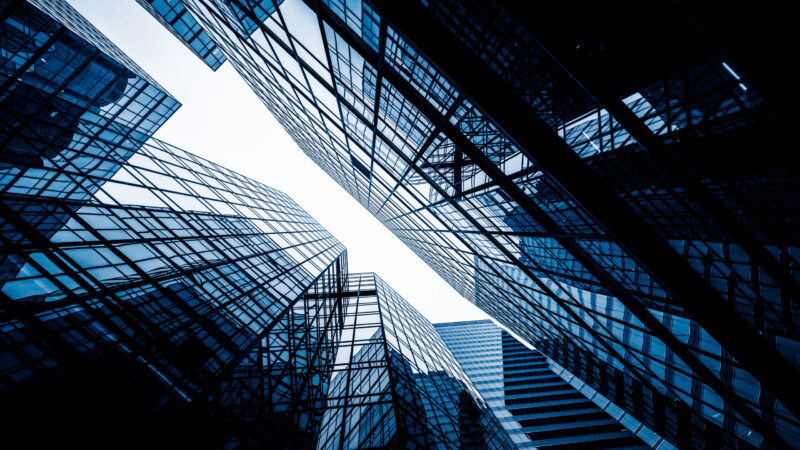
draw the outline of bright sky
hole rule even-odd
[[[214,73],[133,0],[68,0],[73,6],[184,105],[158,131],[156,137],[285,192],[343,243],[348,248],[349,266],[352,272],[375,272],[431,321],[438,322],[485,319],[489,317],[463,298],[304,154],[227,61]]]

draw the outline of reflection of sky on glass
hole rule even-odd
[[[103,0],[68,0],[71,4],[183,104],[176,114],[157,132],[156,137],[285,192],[348,248],[349,266],[352,271],[374,271],[433,322],[487,318],[485,314],[466,301],[328,176],[301,151],[228,63],[213,72],[133,0],[108,2]],[[302,8],[291,8],[291,2],[287,2],[284,20],[305,21]],[[322,50],[313,41],[318,36],[310,34],[306,45],[313,54]]]

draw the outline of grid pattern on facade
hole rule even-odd
[[[59,0],[4,0],[4,6],[9,14],[16,8],[23,7],[24,2],[30,4],[41,12],[54,19],[62,26],[93,47],[133,72],[161,91],[166,92],[164,88],[95,27],[84,17],[73,8],[68,2]],[[16,13],[27,15],[24,9]],[[35,23],[40,19],[34,19]]]
[[[333,364],[343,328],[344,304],[342,293],[346,285],[347,269],[346,258],[341,257],[322,273],[311,287],[256,344],[222,382],[209,401],[209,412],[216,421],[216,428],[223,430],[218,446],[247,446],[253,448],[270,448],[278,443],[285,448],[314,448],[320,431]]]
[[[30,305],[30,309],[42,322],[53,318],[53,311],[107,315],[102,334],[120,334],[109,341],[142,338],[142,334],[131,335],[121,323],[109,328],[113,315],[104,302],[124,309],[141,301],[145,312],[148,303],[165,296],[175,302],[173,292],[185,302],[190,298],[196,308],[171,311],[179,317],[190,317],[201,309],[216,321],[229,321],[214,348],[216,354],[203,364],[207,377],[217,373],[306,290],[315,277],[345,250],[337,241],[284,194],[162,142],[152,139],[109,179],[87,176],[81,179],[101,186],[91,202],[41,196],[23,196],[6,190],[2,191],[5,259],[17,263],[17,272],[8,271],[1,290],[7,302]],[[172,374],[183,393],[199,392],[204,384],[180,376],[181,371],[170,367],[168,360],[160,360],[160,374]],[[18,381],[51,364],[43,353],[42,360],[7,368],[6,375]],[[170,322],[170,314],[157,308],[151,312],[153,325]],[[176,324],[175,345],[189,336]]]
[[[4,1],[2,5],[2,69],[0,73],[0,125],[2,184],[10,191],[27,195],[37,195],[44,192],[51,196],[87,199],[96,189],[88,183],[83,186],[70,182],[65,171],[93,172],[100,176],[110,176],[180,105],[64,2],[42,2],[41,10],[28,3]],[[52,10],[62,15],[67,26],[45,14],[42,10]]]
[[[541,353],[527,348],[506,332],[488,320],[433,324],[436,330],[457,359],[486,401],[520,448],[645,448],[643,440],[652,448],[668,449],[674,447],[614,405],[592,394],[592,400],[562,379],[551,369],[551,365]],[[604,405],[605,412],[597,406]],[[633,430],[638,437],[627,430]]]
[[[149,12],[205,63],[211,70],[217,70],[226,59],[208,35],[200,26],[179,0],[137,0],[137,2]]]
[[[154,138],[121,159],[112,152],[74,151],[73,163],[63,169],[46,161],[39,167],[8,165],[0,193],[0,222],[3,264],[2,299],[2,395],[21,431],[38,422],[31,414],[49,416],[68,437],[80,429],[74,421],[92,417],[105,426],[93,439],[141,427],[154,433],[182,434],[178,425],[168,420],[149,422],[154,417],[172,417],[176,408],[203,403],[255,343],[271,329],[303,313],[291,309],[323,271],[333,264],[344,264],[344,247],[284,194]],[[317,308],[304,302],[301,307]]]
[[[401,31],[437,35],[447,42],[457,41],[451,50],[474,66],[445,74],[368,2],[285,2],[246,39],[234,32],[235,24],[209,1],[187,0],[186,4],[244,78],[308,155],[469,299],[553,358],[577,349],[606,375],[586,379],[599,389],[607,378],[622,379],[622,388],[607,392],[621,406],[632,396],[662,411],[638,417],[675,444],[696,442],[761,445],[764,436],[776,443],[798,441],[798,424],[790,381],[796,372],[797,341],[792,337],[797,311],[789,273],[796,247],[774,245],[767,230],[793,236],[792,218],[774,192],[794,188],[792,177],[779,186],[756,183],[758,174],[742,173],[740,180],[753,190],[740,192],[753,215],[731,223],[729,212],[740,207],[717,185],[696,185],[709,173],[687,174],[674,170],[657,145],[688,152],[695,147],[677,145],[679,139],[725,143],[763,118],[763,100],[720,54],[707,54],[684,72],[661,72],[647,84],[630,83],[614,100],[626,109],[597,103],[501,9],[493,7],[481,12],[472,3],[430,2],[402,6],[377,2],[391,20],[402,22],[415,10],[420,20],[432,14],[439,18]],[[490,97],[510,86],[516,103],[522,100],[533,131],[522,130]],[[471,76],[484,70],[500,80],[477,89],[468,84]],[[425,51],[436,53],[436,64],[447,63],[448,48],[428,42]],[[789,222],[758,228],[773,211]],[[669,418],[685,413],[694,416],[679,427]],[[625,234],[621,217],[640,228]],[[537,54],[514,55],[516,46]],[[460,85],[472,88],[467,96]]]
[[[375,274],[350,274],[344,293],[344,326],[338,348],[317,449],[366,448],[514,448],[506,433],[488,409],[470,381],[427,320]]]

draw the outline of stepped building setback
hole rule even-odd
[[[9,448],[72,446],[79,448],[391,448],[514,449],[507,434],[428,321],[375,274],[348,274],[346,248],[284,193],[152,137],[180,104],[63,0],[0,1],[0,269],[0,398],[4,443]]]
[[[460,293],[550,359],[671,444],[680,447],[791,447],[800,442],[800,342],[798,338],[800,283],[798,268],[800,176],[792,144],[793,103],[787,99],[793,85],[781,66],[782,26],[761,34],[752,24],[783,20],[767,8],[737,9],[725,4],[660,1],[568,4],[498,0],[313,1],[179,0],[306,154],[453,286]]]
[[[601,395],[584,385],[579,388],[562,379],[558,374],[567,373],[539,352],[528,348],[489,320],[437,323],[434,327],[519,448],[535,448],[543,450],[594,448],[615,449],[653,448],[668,449],[675,448]]]
[[[793,27],[777,8],[672,0],[562,3],[497,0],[137,0],[130,6],[143,8],[212,71],[230,64],[306,154],[460,294],[494,319],[433,325],[375,273],[349,273],[347,248],[286,194],[159,139],[158,131],[182,104],[64,0],[0,0],[0,416],[4,447],[375,449],[406,448],[467,449],[800,448],[800,158],[795,157],[795,73],[784,68]]]

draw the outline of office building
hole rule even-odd
[[[211,441],[205,440],[204,446],[213,441],[215,447],[280,448],[315,448],[319,436],[333,367],[344,324],[346,299],[342,294],[346,286],[347,274],[346,258],[340,257],[314,281],[311,287],[292,305],[275,325],[251,347],[242,360],[220,383],[219,387],[210,397],[206,407],[204,421],[212,425]]]
[[[178,102],[63,1],[3,2],[2,7],[2,74],[0,96],[0,255],[2,259],[0,307],[3,332],[0,338],[0,380],[5,442],[10,446],[78,442],[113,446],[152,443],[156,438],[166,444],[211,438],[226,442],[245,421],[224,407],[237,403],[224,393],[248,354],[266,342],[275,355],[272,367],[291,356],[291,377],[276,369],[270,372],[273,379],[303,378],[310,368],[324,365],[330,355],[312,351],[336,337],[336,325],[326,335],[315,328],[335,321],[334,304],[342,300],[329,295],[313,298],[306,294],[341,279],[346,275],[345,248],[284,194],[151,137],[154,131],[179,107]],[[269,417],[288,416],[283,422],[305,432],[307,423],[295,421],[302,412],[279,410]],[[317,375],[314,384],[294,391],[295,398],[314,397],[325,376]],[[290,340],[302,339],[305,349]]]
[[[279,384],[285,377],[306,377],[302,357],[313,367],[325,364],[325,354],[307,357],[335,336],[314,340],[303,338],[334,320],[329,312],[340,299],[307,297],[321,279],[340,279],[346,275],[346,249],[286,195],[160,141],[151,138],[109,179],[70,173],[79,184],[92,183],[100,186],[90,201],[14,194],[5,189],[0,194],[5,258],[17,262],[19,269],[2,282],[3,318],[2,358],[4,419],[9,429],[31,434],[11,435],[12,443],[52,439],[74,442],[148,443],[158,439],[170,444],[224,441],[245,431],[235,425],[250,425],[243,404],[229,393],[238,389],[232,375],[241,373],[246,356],[267,344],[275,361],[260,357]],[[52,433],[37,434],[30,429],[46,420]],[[308,386],[292,394],[313,396],[313,388]],[[286,374],[273,367],[290,364],[293,373]],[[96,429],[86,430],[81,424],[96,423]],[[293,340],[299,339],[312,348],[302,348]],[[278,410],[294,418],[300,413]]]
[[[2,15],[0,97],[0,181],[4,193],[26,196],[44,195],[57,200],[88,201],[97,191],[98,185],[92,181],[76,179],[73,174],[84,174],[94,178],[111,178],[121,167],[180,105],[176,100],[66,3],[59,1],[2,1]],[[20,268],[20,261],[10,257],[5,248],[0,253],[0,281],[14,275]],[[44,212],[53,223],[67,220],[56,211]],[[52,231],[43,223],[33,225],[48,237]]]
[[[23,166],[40,167],[54,164],[66,168],[68,160],[79,166],[89,160],[78,153],[85,147],[99,153],[103,148],[119,161],[124,161],[128,152],[135,151],[179,107],[179,103],[65,2],[42,0],[27,2],[5,0],[0,4],[3,12],[1,88],[2,92],[2,139],[3,151],[0,162],[4,167]],[[91,169],[113,172],[112,162],[101,164],[91,161],[99,166]],[[86,188],[80,194],[91,195],[91,187]]]
[[[266,18],[263,6],[241,1],[182,0],[184,5],[298,144],[318,164],[463,295],[557,363],[677,447],[786,446],[800,441],[800,394],[796,388],[800,356],[797,334],[800,281],[797,277],[798,168],[785,148],[792,110],[771,81],[785,72],[752,62],[765,59],[731,29],[764,44],[741,12],[726,8],[724,17],[695,6],[681,8],[672,2],[565,5],[556,3],[524,5],[503,0],[400,2],[385,1],[284,1]],[[632,37],[632,23],[648,31],[645,38]],[[239,30],[254,22],[258,28],[245,34]]]
[[[541,352],[528,348],[489,320],[462,322],[438,323],[433,326],[519,448],[559,449],[598,448],[675,448],[597,393],[585,394],[557,375],[553,366]]]
[[[0,327],[0,397],[5,446],[163,447],[338,448],[379,443],[444,448],[513,448],[507,436],[427,320],[373,274],[348,275],[345,248],[285,194],[151,136],[180,104],[63,1],[2,1],[2,141],[0,164]]]
[[[179,0],[138,0],[136,1],[152,15],[190,50],[197,56],[210,68],[215,71],[225,62],[225,58],[214,43]]]
[[[374,273],[349,274],[346,287],[343,292],[344,325],[336,356],[317,448],[322,449],[386,448],[510,449],[516,448],[429,321]]]

